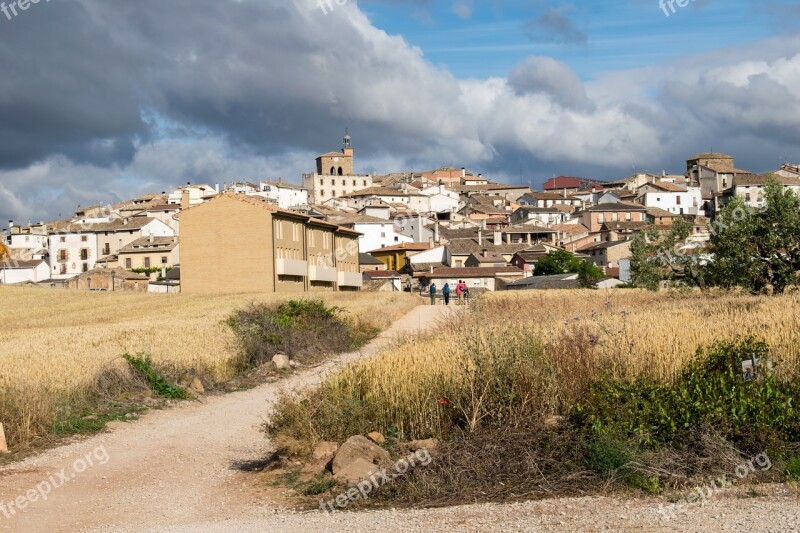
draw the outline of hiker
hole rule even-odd
[[[456,287],[456,292],[458,299],[458,303],[459,305],[463,305],[464,301],[464,295],[466,287],[466,284],[462,281],[464,280],[459,280],[459,281]]]
[[[432,307],[433,306],[435,306],[435,303],[437,288],[435,284],[436,283],[432,283],[429,290],[430,298]]]
[[[442,292],[445,306],[449,306],[450,296],[450,287],[448,283],[444,283],[446,284],[443,287]]]

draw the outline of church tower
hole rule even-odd
[[[352,158],[354,154],[352,146],[352,141],[347,128],[343,140],[343,144],[342,151],[345,156]]]

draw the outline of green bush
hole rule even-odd
[[[135,370],[141,373],[156,395],[164,398],[173,399],[187,399],[187,392],[170,382],[154,369],[150,356],[142,353],[136,355],[124,354],[123,357]]]
[[[785,472],[787,477],[790,481],[800,481],[800,456],[793,457],[788,460],[785,468]]]
[[[706,353],[699,351],[696,360],[687,367],[672,385],[656,383],[643,378],[634,381],[602,379],[592,384],[587,398],[575,408],[575,419],[580,425],[596,430],[604,428],[652,447],[685,445],[703,427],[713,427],[721,436],[754,452],[800,439],[800,418],[794,404],[800,390],[795,383],[780,382],[772,373],[767,373],[757,380],[745,381],[742,376],[741,361],[755,356],[765,362],[770,355],[766,343],[750,338],[736,343],[717,343]]]

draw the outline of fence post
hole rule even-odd
[[[4,427],[2,423],[0,423],[0,454],[5,454],[10,453],[7,445],[7,441],[5,436]]]

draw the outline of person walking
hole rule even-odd
[[[448,283],[445,283],[442,290],[443,297],[444,301],[444,305],[449,306],[450,296],[451,289]]]
[[[431,302],[431,306],[435,306],[436,304],[435,300],[436,298],[437,287],[436,287],[435,283],[432,283],[429,289],[430,298]]]
[[[465,285],[463,281],[464,280],[459,280],[458,284],[456,286],[456,292],[458,300],[458,305],[463,305],[464,301],[464,291]]]

